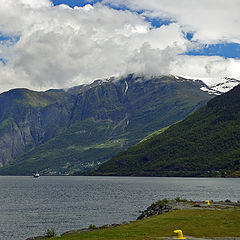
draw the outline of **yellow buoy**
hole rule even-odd
[[[209,207],[210,204],[210,201],[208,200],[205,201]]]
[[[176,235],[178,236],[174,239],[186,239],[183,237],[183,233],[182,230],[174,230],[174,233],[178,234]]]

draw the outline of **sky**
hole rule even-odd
[[[67,88],[78,85],[90,83],[96,79],[114,76],[123,76],[130,73],[143,74],[148,77],[171,74],[196,79],[211,79],[215,81],[224,77],[231,77],[240,79],[240,0],[234,0],[105,0],[0,0],[0,92],[6,91],[13,88],[28,88],[41,91],[51,88]]]

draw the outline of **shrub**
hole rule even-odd
[[[52,229],[47,229],[45,236],[45,237],[49,237],[50,238],[56,236],[56,231],[53,227]]]
[[[107,224],[104,225],[99,227],[101,229],[105,229],[109,227],[109,225]]]
[[[90,224],[88,228],[89,229],[97,229],[97,226],[93,224]]]
[[[161,207],[163,207],[170,201],[168,199],[164,198],[164,199],[158,201],[155,203]]]

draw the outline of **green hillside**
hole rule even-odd
[[[210,100],[206,106],[200,109],[182,121],[175,124],[159,134],[154,135],[148,139],[139,143],[135,146],[128,149],[128,150],[117,155],[110,160],[99,167],[95,174],[106,175],[165,176],[240,176],[240,86],[236,87],[227,93]]]
[[[74,171],[84,171],[91,168],[108,159],[115,154],[120,151],[125,143],[126,139],[122,138],[114,139],[107,139],[114,124],[112,121],[101,121],[97,123],[92,119],[88,119],[74,124],[67,130],[45,143],[24,154],[15,162],[6,166],[0,170],[1,174],[7,174],[16,175],[20,173],[22,175],[28,175],[37,170],[43,174],[49,174],[53,175],[66,173],[70,174]]]
[[[15,175],[28,175],[38,170],[41,174],[71,174],[76,171],[81,173],[95,167],[120,152],[135,144],[151,133],[174,123],[184,118],[206,103],[212,96],[200,90],[204,83],[191,81],[181,78],[177,79],[169,76],[147,79],[130,75],[119,80],[97,80],[89,85],[82,85],[65,91],[61,90],[51,90],[44,92],[36,92],[25,89],[15,89],[0,95],[0,167],[0,174]]]

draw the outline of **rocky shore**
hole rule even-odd
[[[166,212],[169,212],[172,208],[172,206],[170,205],[168,200],[161,200],[159,201],[154,203],[141,213],[141,215],[135,220],[140,220],[156,215],[162,214]]]
[[[136,220],[140,220],[151,217],[155,215],[163,214],[173,210],[194,209],[213,209],[211,210],[230,208],[240,208],[240,201],[236,202],[232,202],[228,200],[215,202],[210,200],[208,205],[205,201],[189,201],[185,199],[175,198],[177,199],[172,200],[166,199],[160,200],[152,204],[138,216]],[[68,231],[60,235],[63,236],[78,233],[95,231],[96,230],[100,229],[113,228],[122,225],[129,224],[129,222],[124,222],[120,224],[109,224],[98,227],[94,225],[91,225],[87,228],[80,229]],[[26,239],[27,240],[38,240],[47,239],[50,237],[44,236],[39,236],[35,237],[31,237]]]

